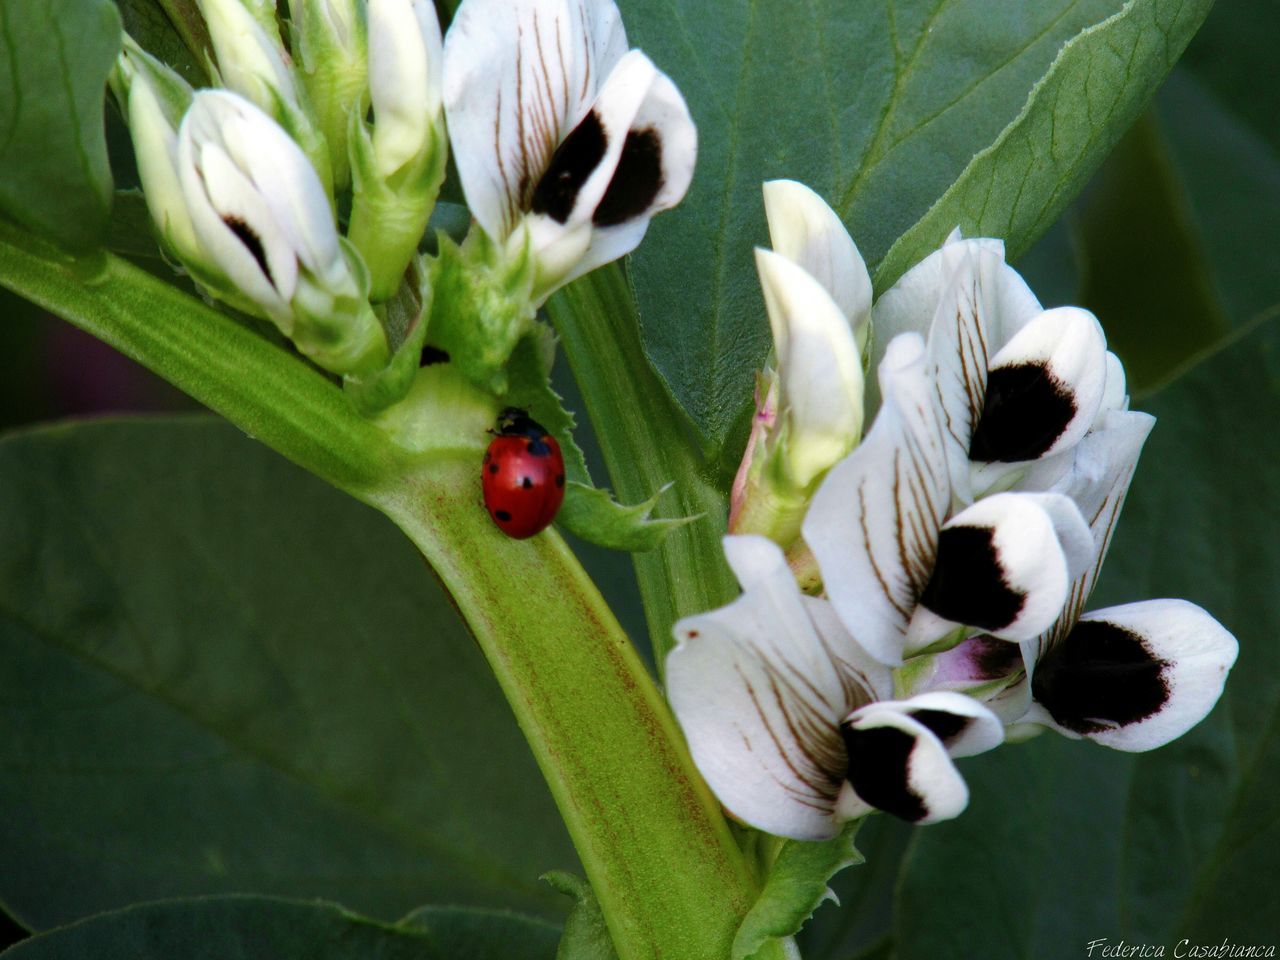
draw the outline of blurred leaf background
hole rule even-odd
[[[418,924],[436,932],[513,923],[526,956],[550,956],[567,904],[535,878],[576,862],[553,806],[484,662],[412,549],[376,514],[343,498],[226,426],[191,417],[192,402],[100,343],[0,290],[0,344],[11,359],[0,383],[0,427],[16,432],[0,446],[0,765],[0,894],[7,940],[141,900],[234,892],[333,900],[389,923],[428,899],[465,908]],[[1272,60],[1280,7],[1257,0],[1219,3],[1155,100],[1074,203],[1017,265],[1046,305],[1075,302],[1096,310],[1129,371],[1136,404],[1162,417],[1143,460],[1096,603],[1181,595],[1203,604],[1239,635],[1242,654],[1220,708],[1190,736],[1150,756],[1130,757],[1048,736],[963,763],[974,797],[964,818],[920,831],[877,817],[858,836],[868,863],[836,878],[841,906],[825,905],[802,937],[806,958],[1077,957],[1094,936],[1133,942],[1274,942],[1280,932],[1280,333],[1280,125],[1280,87]],[[646,637],[629,558],[577,545],[637,645]],[[210,902],[209,927],[249,938],[262,917],[303,908],[268,900]],[[294,951],[349,922],[325,907],[296,916]],[[58,937],[128,938],[138,915],[117,914]],[[34,423],[141,413],[166,415],[159,425],[110,418],[94,426],[27,432]],[[55,937],[33,941],[14,956],[75,955],[75,946]],[[377,955],[431,955],[425,933],[407,943],[377,941]],[[880,254],[910,221],[886,223],[869,248]],[[557,373],[572,408],[583,409],[567,372]],[[598,474],[605,475],[586,424],[581,437]],[[641,264],[642,288],[663,264]],[[164,927],[164,906],[145,922]]]

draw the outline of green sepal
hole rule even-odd
[[[520,340],[534,327],[535,310],[531,298],[535,267],[526,248],[513,257],[498,247],[479,229],[474,227],[460,246],[443,234],[437,234],[439,255],[430,262],[430,280],[434,293],[428,333],[429,344],[448,353],[453,363],[477,384],[498,395],[506,391],[508,384],[506,365]]]
[[[645,552],[657,548],[671,530],[693,521],[698,517],[669,518],[654,518],[650,515],[660,497],[669,489],[668,485],[643,502],[633,505],[624,505],[616,501],[608,491],[570,480],[567,487],[564,501],[556,517],[556,522],[578,538],[612,549],[634,552]]]
[[[343,387],[358,410],[366,416],[371,416],[402,400],[408,394],[420,367],[431,302],[431,287],[426,281],[426,272],[417,260],[410,265],[396,294],[377,310],[391,353],[390,359],[385,367],[368,377],[347,376]]]
[[[837,899],[827,884],[831,877],[846,867],[864,862],[864,858],[854,845],[854,838],[862,820],[854,820],[846,824],[839,835],[829,840],[816,842],[789,840],[784,841],[766,876],[762,891],[740,926],[733,943],[731,960],[761,960],[766,956],[777,956],[780,948],[785,956],[788,939],[796,934],[824,901]]]
[[[594,487],[581,449],[573,438],[575,420],[551,386],[549,378],[555,347],[554,333],[545,325],[536,324],[532,333],[521,341],[513,353],[509,367],[510,387],[505,397],[506,404],[524,409],[555,436],[561,447],[568,482],[564,501],[555,521],[580,539],[611,549],[639,552],[655,549],[672,530],[698,518],[690,517],[656,519],[650,516],[657,500],[668,487],[663,487],[641,503],[627,506],[617,502],[607,490]]]
[[[565,871],[551,871],[539,877],[558,892],[570,897],[575,901],[566,920],[555,960],[617,960],[618,956],[611,939],[602,911],[590,886],[585,880]]]

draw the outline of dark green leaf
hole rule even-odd
[[[204,62],[197,59],[159,0],[116,0],[123,21],[124,29],[147,51],[174,69],[192,86],[206,86],[208,82]],[[205,50],[208,46],[207,33],[203,21],[193,3],[171,1],[168,5],[178,11],[184,30],[192,33]]]
[[[1280,323],[1270,321],[1252,330],[1151,398],[1147,407],[1160,418],[1143,457],[1093,607],[1157,597],[1185,597],[1204,606],[1239,636],[1240,655],[1218,709],[1189,735],[1149,755],[1123,755],[1086,742],[1066,742],[1052,734],[969,761],[963,768],[974,794],[969,811],[955,822],[920,830],[902,882],[895,933],[902,958],[1078,957],[1092,938],[1164,945],[1168,957],[1183,936],[1200,945],[1275,943],[1275,877],[1280,875],[1280,601],[1280,432]]]
[[[87,250],[102,241],[110,209],[112,186],[103,126],[104,84],[121,45],[120,16],[111,0],[49,0],[40,4],[19,0],[0,0],[0,214],[73,250]]]
[[[409,922],[391,927],[356,915],[332,904],[254,897],[218,897],[147,904],[100,916],[32,938],[3,953],[10,960],[227,960],[231,958],[261,958],[265,960],[549,960],[547,927],[536,921],[507,914],[443,910],[413,917]]]
[[[1073,36],[1057,55],[1044,77],[1031,91],[1021,112],[993,143],[974,158],[933,207],[896,242],[876,271],[877,289],[884,289],[935,247],[958,225],[966,234],[1005,237],[1010,257],[1016,257],[1053,223],[1147,103],[1209,11],[1213,0],[1131,0],[1112,16]]]
[[[217,421],[97,423],[36,431],[0,442],[0,637],[6,669],[0,673],[0,811],[0,900],[38,930],[141,899],[232,891],[335,898],[387,919],[425,901],[506,906],[554,915],[560,904],[536,879],[545,869],[575,863],[563,827],[489,670],[415,551],[390,524]]]
[[[554,890],[574,899],[574,904],[565,923],[564,932],[556,954],[556,960],[618,960],[602,911],[589,883],[573,874],[561,871],[552,871],[542,877]]]
[[[513,955],[523,960],[553,960],[561,935],[560,928],[548,922],[513,912],[443,906],[427,906],[415,910],[396,925],[427,933],[444,957],[477,960],[484,958],[502,960]]]
[[[960,177],[944,203],[913,230],[881,281],[940,241],[956,222],[1009,236],[1015,250],[1024,248],[1056,215],[1138,112],[1208,8],[1208,0],[1183,3],[1172,0],[1067,0],[1015,5],[987,0],[897,0],[888,4],[759,4],[738,0],[678,5],[670,0],[638,0],[627,9],[629,35],[681,86],[699,126],[699,169],[688,198],[676,212],[658,217],[632,263],[648,354],[711,445],[721,445],[750,405],[752,376],[764,359],[769,341],[750,251],[766,239],[759,183],[774,176],[801,179],[827,197],[846,220],[869,263],[874,263]],[[975,217],[962,212],[983,177],[1007,183]],[[1072,86],[1086,79],[1105,105],[1082,102]],[[1075,42],[1051,79],[1041,84],[1066,40]]]
[[[1123,360],[1131,392],[1140,392],[1160,381],[1191,357],[1215,345],[1231,327],[1217,299],[1198,238],[1188,215],[1183,185],[1172,165],[1167,144],[1151,111],[1123,138],[1092,184],[1076,213],[1077,237],[1083,260],[1083,283],[1078,302],[1095,312],[1105,322],[1108,344]]]
[[[761,955],[770,944],[794,936],[823,902],[835,896],[827,885],[833,876],[848,866],[862,863],[864,859],[853,843],[861,821],[850,821],[838,836],[823,842],[785,841],[769,870],[761,894],[744,919],[733,943],[733,960],[750,960]]]

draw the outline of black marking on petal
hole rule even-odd
[[[567,221],[576,203],[579,191],[604,157],[608,143],[604,128],[597,114],[591,110],[556,149],[546,170],[534,189],[530,207],[533,213],[547,215],[560,224]]]
[[[1063,433],[1075,416],[1077,409],[1071,389],[1051,372],[1046,362],[1037,361],[996,368],[989,373],[982,413],[974,430],[969,451],[970,459],[977,461],[1017,462],[1035,459],[1045,454]]]
[[[920,603],[940,617],[958,623],[990,630],[1002,629],[1013,623],[1024,606],[1025,594],[1010,587],[1005,580],[994,541],[994,529],[988,527],[954,526],[945,528],[940,532],[935,564],[930,579],[921,596]]]
[[[651,127],[628,132],[619,161],[604,195],[593,214],[593,224],[604,227],[618,225],[643,214],[656,198],[664,183],[662,167],[662,140],[657,130]]]
[[[972,722],[974,718],[939,710],[923,709],[910,712],[910,716],[935,734],[944,745],[950,746],[958,737],[962,735]]]
[[[445,351],[427,344],[422,350],[420,357],[420,367],[425,367],[441,363],[446,363],[450,361],[450,355]]]
[[[237,237],[245,246],[254,258],[269,283],[275,288],[275,282],[268,265],[265,250],[260,239],[244,220],[231,216],[224,216],[222,221]]]
[[[847,779],[858,796],[866,803],[910,822],[916,822],[927,816],[928,812],[922,798],[910,789],[909,777],[911,756],[917,740],[908,733],[893,727],[881,727],[859,730],[848,724],[842,724],[841,731],[848,757]]]
[[[984,635],[967,641],[974,647],[972,657],[978,679],[990,680],[1006,678],[1024,665],[1020,646],[1015,643]]]
[[[1061,726],[1081,734],[1096,733],[1116,725],[1123,727],[1146,719],[1161,711],[1171,695],[1164,671],[1169,664],[1153,655],[1139,635],[1110,622],[1098,620],[1080,621],[1065,638],[1050,649],[1037,664],[1032,681],[1033,696]]]
[[[497,520],[501,522],[509,522],[512,518],[511,514],[507,511],[499,509],[494,512],[494,515]]]

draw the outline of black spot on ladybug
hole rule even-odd
[[[544,435],[540,437],[526,440],[526,448],[531,456],[540,457],[545,457],[551,455],[551,447],[547,441],[547,437]]]
[[[565,483],[565,478],[564,474],[557,474],[555,481],[557,487],[563,487]]]
[[[497,464],[491,463],[488,468],[489,472],[492,474],[497,474],[499,471],[499,467]]]
[[[510,512],[500,509],[493,512],[496,519],[502,522],[509,522],[512,518]]]
[[[564,224],[572,212],[581,188],[604,157],[608,142],[603,125],[595,112],[591,110],[560,145],[552,156],[546,172],[534,188],[530,209],[537,214],[546,214],[559,223]]]
[[[435,364],[446,363],[450,361],[450,355],[445,351],[429,345],[423,347],[420,357],[420,367],[427,367]]]
[[[533,482],[532,478],[526,476],[522,478],[521,482],[521,486],[525,489],[531,489],[533,486]]]
[[[275,287],[275,282],[269,267],[262,242],[244,220],[231,216],[225,216],[222,221],[231,230],[250,252],[259,266],[267,280]]]
[[[593,213],[593,223],[602,227],[619,225],[644,213],[655,199],[663,184],[661,138],[654,128],[647,128],[640,130],[633,130],[628,133],[616,168],[604,195]]]

